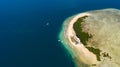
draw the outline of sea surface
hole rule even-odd
[[[0,0],[0,67],[75,67],[70,55],[66,53],[66,52],[61,44],[58,40],[58,35],[61,29],[62,24],[65,19],[75,14],[86,11],[93,10],[109,8],[115,8],[120,9],[120,1],[118,0],[73,0]]]

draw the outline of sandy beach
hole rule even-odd
[[[78,18],[85,16],[89,16],[91,14],[87,13],[83,13],[79,14],[72,18],[72,20],[68,23],[67,27],[68,25],[66,32],[65,33],[70,43],[69,45],[70,45],[77,51],[78,57],[77,58],[81,60],[86,64],[97,64],[97,62],[96,55],[95,55],[92,53],[86,48],[84,46],[76,36],[74,30],[73,29],[73,25],[75,22],[75,20],[76,22]],[[79,42],[80,43],[76,45],[76,44],[72,42],[70,37],[73,36],[77,38]]]
[[[60,39],[63,44],[63,45],[71,56],[72,56],[72,59],[76,66],[74,67],[119,67],[120,65],[119,60],[120,52],[119,54],[120,48],[119,50],[120,38],[120,33],[119,28],[120,30],[120,24],[118,20],[119,20],[120,15],[117,14],[119,14],[119,10],[113,9],[102,9],[104,10],[89,11],[91,12],[80,13],[71,17],[67,18],[64,23],[62,29],[62,31],[60,33]],[[82,38],[81,41],[79,40],[81,36],[79,36],[78,37],[79,32],[76,33],[76,29],[79,29],[77,28],[81,29],[81,25],[80,28],[78,24],[78,27],[77,25],[75,30],[75,27],[75,26],[78,21],[81,23],[84,22],[89,24],[83,27],[90,30],[88,31],[92,34],[94,34],[94,38],[91,39],[91,43],[87,46],[84,44],[83,43]],[[87,47],[94,47],[95,49],[93,52]],[[100,50],[100,54],[99,52],[94,53],[95,50],[96,52],[96,49],[98,49]],[[88,16],[87,17],[83,22],[81,18]],[[100,60],[98,60],[98,57],[96,53],[99,53]],[[81,30],[77,30],[79,31]],[[80,34],[81,35],[81,31]]]

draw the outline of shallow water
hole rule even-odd
[[[1,0],[0,3],[0,47],[0,67],[74,67],[74,64],[70,58],[67,57],[71,57],[67,54],[66,53],[61,45],[62,44],[58,42],[58,34],[61,29],[61,26],[64,20],[68,17],[77,13],[86,11],[91,10],[106,8],[120,8],[118,5],[119,5],[119,2],[117,0],[113,2],[114,1],[99,1],[93,0],[89,2],[88,0],[44,0],[28,0],[11,0],[13,1],[7,0]],[[49,25],[45,25],[48,23],[49,23]]]

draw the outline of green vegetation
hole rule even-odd
[[[108,53],[104,52],[103,54],[102,52],[103,57],[108,57],[109,59],[113,59],[112,58]]]
[[[84,22],[84,19],[89,16],[85,16],[80,18],[74,23],[73,27],[77,37],[78,37],[83,44],[84,45],[86,46],[87,45],[86,41],[87,42],[89,38],[92,38],[92,35],[90,35],[87,33],[82,31],[82,24],[80,23]],[[100,50],[98,49],[96,49],[92,47],[86,47],[88,50],[96,55],[98,61],[100,61]]]
[[[96,49],[92,47],[86,47],[88,50],[96,55],[98,61],[102,61],[100,59],[100,50],[98,49]]]
[[[92,66],[96,66],[96,64],[92,64]]]
[[[89,38],[92,38],[92,36],[87,33],[82,31],[82,26],[81,28],[82,24],[80,23],[84,22],[83,18],[84,19],[89,16],[85,16],[80,18],[73,24],[73,27],[75,31],[76,35],[81,41],[84,45],[87,45],[86,41],[87,42]]]

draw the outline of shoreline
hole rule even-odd
[[[66,36],[64,32],[66,31],[68,24],[76,15],[66,18],[62,25],[61,29],[59,33],[58,40],[59,38],[59,43],[60,41],[63,48],[68,55],[70,55],[70,59],[71,59],[75,66],[75,67],[79,67],[84,66],[84,67],[88,67],[88,64],[83,63],[80,59],[78,63],[77,60],[78,62],[77,57],[79,56],[75,53],[77,53],[76,49],[75,51],[72,46],[71,46],[69,41],[68,40],[67,38],[66,40]],[[79,65],[77,64],[81,65],[82,66],[77,66]]]
[[[83,63],[87,65],[97,64],[97,62],[96,55],[95,55],[91,52],[82,44],[81,43],[80,41],[78,45],[77,43],[77,45],[72,42],[70,38],[71,36],[75,36],[75,33],[73,29],[73,25],[75,21],[77,21],[78,18],[88,15],[87,16],[91,15],[88,13],[80,13],[71,17],[67,18],[67,21],[66,19],[63,25],[62,24],[63,27],[61,33],[60,31],[60,36],[59,37],[61,41],[62,42],[64,47],[69,50],[67,51],[70,52],[71,55],[73,59],[74,62],[75,60],[75,65],[78,67],[79,67],[80,64],[77,63],[80,63],[78,62]]]
[[[71,58],[74,63],[75,67],[107,67],[111,66],[114,67],[118,67],[120,66],[119,59],[120,54],[119,51],[120,50],[119,47],[120,41],[119,43],[120,38],[120,34],[119,28],[120,30],[120,24],[118,20],[119,20],[120,14],[119,16],[120,10],[112,9],[101,9],[103,10],[98,10],[86,12],[80,13],[71,17],[70,17],[67,19],[66,19],[61,28],[63,28],[62,29],[59,35],[59,39],[61,40],[62,45],[69,54]],[[80,32],[85,29],[88,29],[86,33],[88,32],[93,35],[94,33],[94,38],[91,38],[91,41],[86,43],[88,43],[88,45],[85,45],[84,40],[82,38],[84,37],[85,39],[85,35],[82,34],[85,34]],[[86,23],[86,26],[81,27],[81,22]],[[89,18],[84,19],[84,21],[83,22],[81,18],[88,16],[87,17]],[[97,50],[99,49],[101,51],[96,51],[97,48]],[[83,35],[84,36],[82,37],[79,35]],[[77,23],[78,21],[78,25]],[[80,24],[80,28],[79,26]],[[77,34],[76,32],[77,30]],[[100,62],[99,60],[100,58]],[[93,48],[95,49],[92,49]]]

